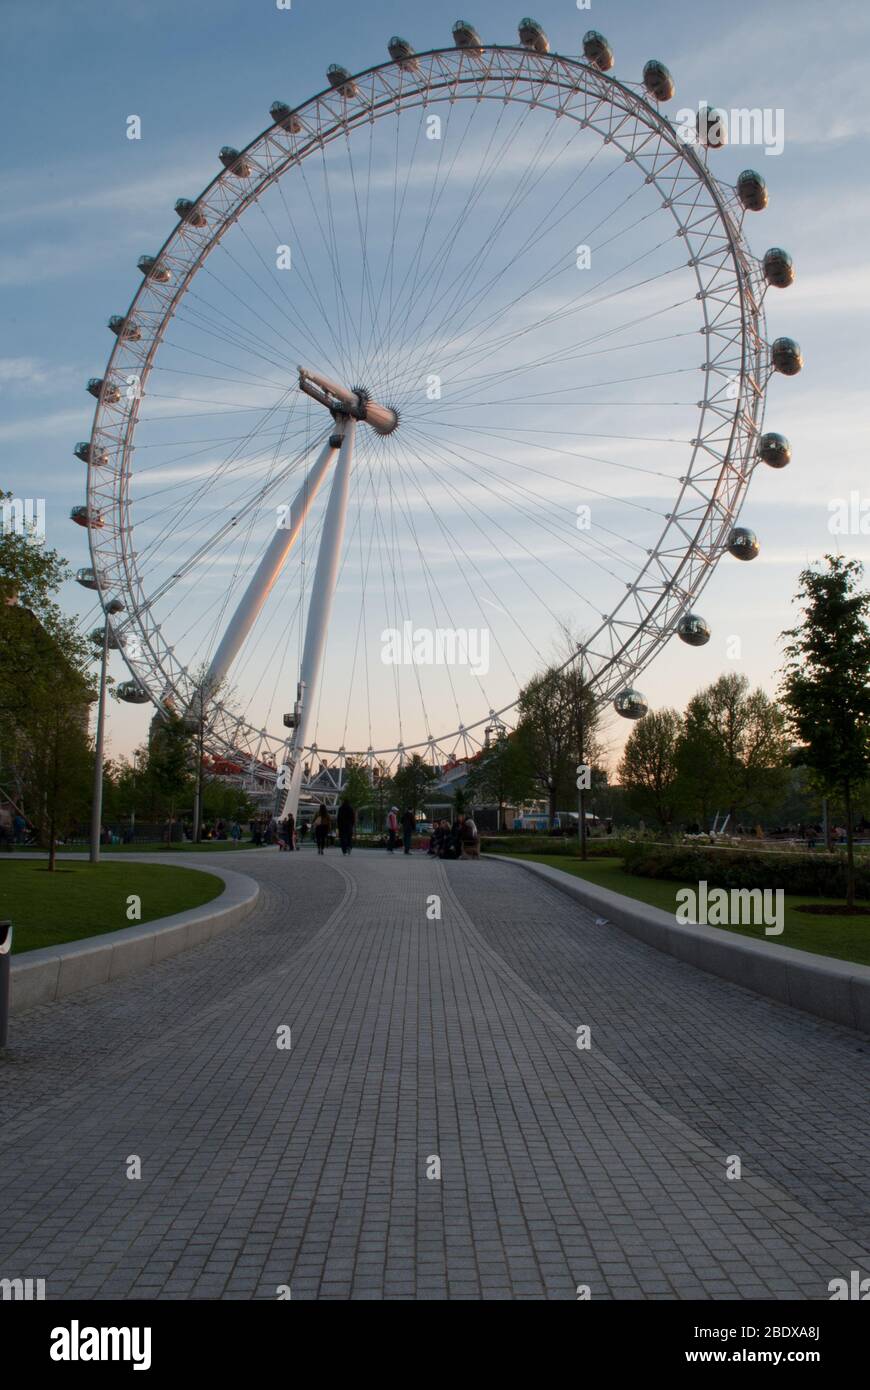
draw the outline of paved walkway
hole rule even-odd
[[[353,856],[248,852],[216,860],[255,875],[263,886],[260,908],[237,931],[141,974],[13,1019],[12,1047],[0,1064],[0,1277],[45,1277],[48,1297],[269,1297],[289,1283],[293,1298],[574,1298],[583,1284],[594,1298],[828,1298],[828,1280],[870,1270],[868,1057],[870,1041],[714,979],[605,926],[519,867],[493,863],[450,863],[358,850]],[[591,1048],[578,1050],[576,1029],[591,1026]],[[128,1156],[141,1158],[141,1180],[127,1178]],[[729,1155],[742,1160],[740,1180],[726,1177]],[[281,1026],[292,1029],[292,1050],[275,1045]]]

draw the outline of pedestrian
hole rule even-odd
[[[480,839],[476,823],[470,815],[462,815],[460,821],[461,859],[480,859]]]
[[[411,852],[412,837],[416,827],[416,816],[412,810],[409,808],[403,813],[402,820],[403,841],[404,847],[404,854],[408,856]]]
[[[26,829],[26,821],[20,811],[13,816],[13,825],[14,843],[19,847],[23,842]]]
[[[309,829],[308,822],[303,820],[301,824],[300,831],[300,838],[302,843],[304,844]]]
[[[390,809],[388,817],[388,841],[387,848],[390,853],[393,853],[398,842],[398,808],[394,806]]]
[[[295,819],[292,813],[288,813],[286,820],[286,825],[287,845],[288,851],[292,852],[296,850],[296,838]]]
[[[230,833],[234,848],[237,847],[242,837],[241,827],[235,820],[231,825]]]
[[[352,850],[352,843],[356,818],[356,814],[347,796],[345,796],[337,813],[337,824],[342,855],[349,855]]]
[[[13,830],[13,817],[9,806],[5,802],[0,805],[0,847],[11,852],[12,848]]]
[[[314,821],[314,831],[318,854],[323,855],[331,828],[331,820],[325,804],[321,803]]]

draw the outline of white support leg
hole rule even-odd
[[[304,753],[316,703],[318,685],[341,556],[347,509],[356,420],[345,417],[343,438],[323,526],[315,573],[311,591],[300,675],[302,691],[302,706],[286,762],[289,769],[289,780],[279,818],[292,814],[296,819],[301,785]]]
[[[226,629],[203,683],[204,705],[221,684],[276,582],[299,534],[309,509],[337,452],[336,447],[327,442],[294,500],[282,526],[277,527],[255,572]]]

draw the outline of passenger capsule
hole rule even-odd
[[[803,357],[799,345],[794,339],[787,337],[782,337],[775,340],[771,349],[771,358],[774,369],[784,375],[791,376],[798,374],[803,366]]]
[[[760,551],[760,546],[756,535],[751,529],[743,527],[734,527],[731,533],[727,547],[730,554],[737,559],[743,561],[750,561],[757,557]]]
[[[250,178],[252,171],[252,166],[237,149],[229,146],[223,146],[219,152],[219,158],[226,170],[238,178],[245,179]]]
[[[197,203],[185,198],[179,198],[174,205],[174,209],[180,220],[189,225],[197,227],[202,227],[206,225],[207,219]]]
[[[405,71],[417,71],[419,66],[415,50],[408,41],[398,36],[393,36],[388,42],[388,51],[391,58]]]
[[[686,613],[681,617],[677,626],[677,636],[686,644],[695,647],[703,646],[710,640],[711,632],[708,624],[702,617],[693,613]]]
[[[455,46],[472,52],[481,53],[483,49],[482,42],[474,26],[463,20],[457,20],[452,29],[452,34]]]
[[[771,467],[779,469],[789,464],[792,456],[790,443],[786,437],[779,433],[770,432],[765,434],[760,438],[757,452],[760,459]]]
[[[93,527],[100,528],[105,525],[100,512],[90,513],[87,505],[81,505],[72,508],[70,514],[70,519],[78,525],[85,528]]]
[[[109,404],[117,404],[121,398],[121,392],[119,387],[113,383],[107,383],[101,378],[90,378],[87,384],[87,391],[97,399]]]
[[[127,703],[136,704],[144,704],[150,702],[150,695],[135,679],[118,683],[115,687],[115,693],[118,698]]]
[[[141,331],[136,323],[122,315],[112,315],[108,322],[109,329],[121,340],[132,342],[141,340]]]
[[[614,710],[622,717],[634,720],[642,718],[648,713],[648,703],[645,696],[636,689],[630,688],[619,693],[613,703]]]
[[[358,88],[347,69],[337,64],[331,64],[327,70],[327,78],[331,86],[338,91],[343,98],[350,99],[358,94]]]
[[[108,464],[109,460],[108,452],[104,450],[97,452],[92,451],[90,444],[84,440],[76,444],[74,450],[74,455],[83,462],[97,466],[104,466]]]
[[[658,102],[670,101],[675,96],[675,84],[671,74],[665,65],[658,60],[652,59],[647,62],[643,69],[643,83],[648,93]]]
[[[705,148],[717,149],[725,147],[728,143],[727,118],[724,112],[705,103],[700,103],[696,128],[698,144]]]
[[[90,590],[97,590],[99,586],[97,582],[95,570],[90,567],[79,568],[76,574],[76,581],[83,587]]]
[[[285,103],[276,100],[269,108],[274,123],[279,125],[285,130],[292,134],[299,134],[302,130],[302,122],[295,112]]]
[[[745,210],[757,212],[764,210],[768,204],[768,193],[765,180],[758,172],[752,169],[745,169],[738,177],[736,187],[737,196]]]
[[[159,283],[169,283],[171,279],[171,273],[168,268],[158,261],[154,256],[144,255],[137,260],[137,267],[145,278],[154,280]]]
[[[795,277],[795,273],[792,258],[789,253],[780,247],[771,247],[764,255],[762,265],[764,276],[769,286],[780,288],[786,288],[793,284]]]
[[[609,71],[614,65],[614,56],[611,48],[606,38],[599,31],[591,30],[584,35],[582,42],[584,56],[587,62],[592,66],[603,72]]]
[[[518,31],[521,44],[526,48],[541,54],[547,54],[550,50],[549,40],[541,25],[535,20],[528,18],[522,18],[519,24]]]

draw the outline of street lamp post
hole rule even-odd
[[[102,650],[97,727],[96,736],[90,843],[90,862],[96,864],[100,859],[100,836],[102,816],[103,762],[107,676],[107,667],[110,631],[110,616],[123,611],[123,604],[117,599],[112,599],[105,607],[105,617]]]

